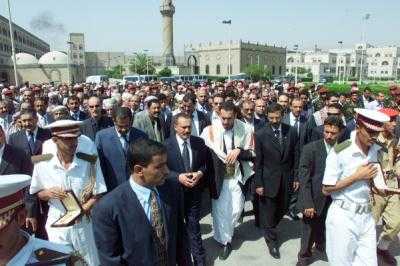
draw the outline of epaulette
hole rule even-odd
[[[48,161],[53,158],[53,154],[41,154],[43,155],[39,155],[31,156],[31,162],[34,164],[45,161]]]
[[[350,147],[351,143],[352,143],[351,140],[347,140],[345,141],[335,145],[334,148],[334,150],[337,154],[338,153],[349,147]]]
[[[96,155],[92,155],[85,153],[81,152],[77,152],[76,154],[77,158],[84,160],[90,163],[96,163],[97,157]]]
[[[37,262],[26,264],[28,266],[38,266],[59,265],[70,265],[71,259],[71,255],[54,250],[46,248],[41,248],[39,249],[34,251],[35,259],[36,257]]]

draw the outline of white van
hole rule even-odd
[[[104,82],[108,82],[108,77],[104,75],[95,75],[91,76],[88,76],[86,79],[86,83],[102,84],[100,83]]]

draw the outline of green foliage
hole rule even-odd
[[[172,74],[171,68],[170,70],[168,67],[166,67],[164,68],[158,72],[158,76],[161,77],[170,77]]]
[[[358,86],[360,90],[361,91],[362,91],[367,87],[375,94],[379,92],[383,92],[384,94],[388,94],[389,89],[389,85],[384,83],[366,83],[368,84],[363,84]],[[338,93],[349,93],[351,89],[351,83],[344,84],[330,83],[326,83],[325,85],[329,90],[330,91]],[[306,83],[306,87],[308,87],[313,83]]]
[[[121,65],[119,65],[114,67],[109,70],[104,71],[103,75],[109,76],[108,77],[108,78],[121,79],[122,79],[124,70],[125,70],[123,66]]]
[[[255,64],[251,64],[246,67],[244,71],[250,78],[250,79],[254,81],[265,80],[270,80],[272,76],[272,74],[270,70],[266,68],[262,65]]]
[[[147,74],[151,75],[155,73],[155,70],[151,57],[150,57],[143,53],[134,53],[135,57],[129,62],[129,68],[130,72],[141,75],[145,75]],[[148,68],[148,72],[147,73],[147,68]]]

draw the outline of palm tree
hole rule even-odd
[[[129,63],[129,70],[134,73],[141,75],[148,74],[153,74],[155,73],[155,69],[153,65],[151,57],[148,56],[144,53],[134,53],[134,56]]]

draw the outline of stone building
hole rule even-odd
[[[400,64],[400,48],[393,46],[385,46],[383,47],[372,47],[367,50],[368,75],[368,78],[372,79],[376,78],[397,79],[400,75],[399,62]]]
[[[50,51],[50,47],[48,43],[39,38],[23,28],[13,23],[14,39],[15,49],[16,53],[26,53],[38,58]],[[0,81],[8,81],[14,84],[14,75],[13,71],[12,64],[10,66],[10,58],[12,54],[11,41],[9,27],[9,21],[4,17],[0,15]],[[29,61],[34,60],[31,57]]]
[[[285,74],[286,66],[286,48],[273,46],[262,44],[246,42],[240,41],[231,41],[230,48],[229,47],[229,42],[210,43],[188,44],[185,45],[185,54],[184,54],[187,65],[192,67],[195,74],[209,75],[214,76],[229,76],[229,68],[232,75],[236,74],[243,73],[248,65],[255,64],[261,65],[270,70],[272,74],[277,76]],[[231,51],[231,65],[229,66],[229,50]]]

